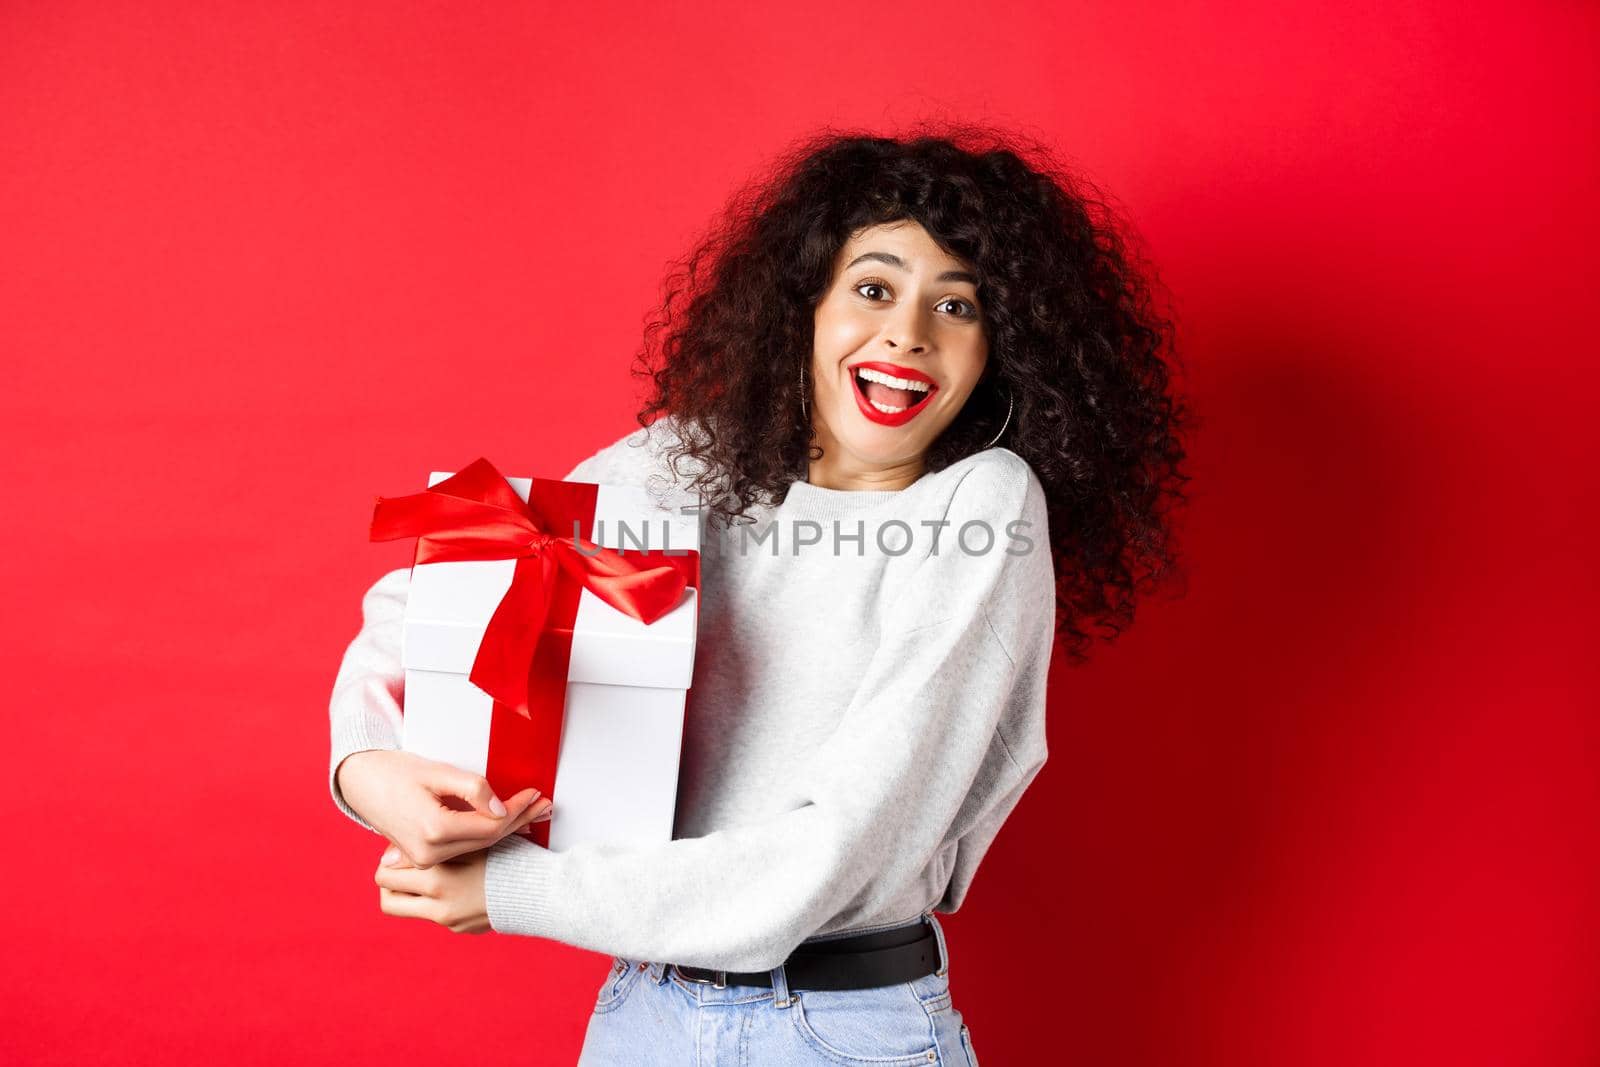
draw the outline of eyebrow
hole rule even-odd
[[[903,259],[891,253],[874,251],[864,253],[850,262],[845,269],[848,270],[865,261],[876,260],[909,272],[909,267]],[[940,282],[951,281],[963,281],[978,287],[979,279],[973,274],[963,270],[952,270],[940,274],[935,280]]]

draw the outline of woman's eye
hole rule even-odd
[[[856,287],[855,291],[859,293],[863,290],[868,289],[885,290],[886,287],[879,283],[873,282],[865,282],[860,284]],[[872,296],[867,299],[877,302]]]
[[[978,314],[977,308],[967,301],[953,298],[942,302],[941,306],[948,305],[956,305],[964,310],[956,312],[957,316],[964,319],[976,318]]]

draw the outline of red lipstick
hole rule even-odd
[[[920,371],[890,363],[870,361],[856,364],[848,368],[857,405],[864,417],[876,424],[893,427],[905,424],[926,408],[940,387],[931,377]],[[926,383],[929,388],[917,401],[900,412],[888,413],[878,410],[867,398],[857,371],[863,368],[873,370],[902,379]]]

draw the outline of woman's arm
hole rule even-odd
[[[995,778],[990,754],[1007,711],[1042,716],[1053,635],[1054,586],[1042,489],[1024,462],[1007,452],[1008,462],[977,467],[955,491],[948,517],[953,530],[974,517],[992,523],[999,539],[993,552],[971,556],[956,552],[925,558],[892,607],[879,646],[837,730],[801,770],[782,812],[730,829],[650,847],[578,846],[556,854],[517,837],[490,848],[485,880],[487,911],[495,931],[541,936],[611,955],[741,971],[769,970],[846,907],[870,912],[918,878],[956,823],[979,815],[965,808],[974,790],[1014,795],[1016,784],[1038,770],[1001,760],[1003,778]],[[1018,517],[1031,523],[1032,553],[1007,555],[1005,524]]]
[[[369,831],[378,832],[351,807],[342,793],[339,777],[340,766],[349,755],[368,750],[396,750],[400,748],[404,675],[400,657],[401,627],[410,575],[410,567],[393,570],[379,578],[362,596],[362,627],[346,650],[337,673],[330,702],[330,792],[339,810]]]

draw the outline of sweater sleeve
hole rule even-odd
[[[401,748],[404,672],[401,661],[401,631],[411,571],[408,566],[383,575],[362,595],[362,626],[344,654],[337,673],[330,702],[331,739],[329,777],[330,792],[337,809],[366,830],[378,832],[347,804],[338,783],[338,768],[345,758],[359,751]],[[591,473],[597,471],[615,444],[579,462],[563,480],[590,480]]]
[[[362,596],[363,625],[346,650],[337,673],[330,702],[331,751],[329,775],[332,798],[340,811],[365,829],[378,832],[351,808],[339,787],[337,775],[341,761],[355,752],[378,749],[399,749],[401,742],[401,701],[404,679],[400,655],[401,628],[411,569],[401,568],[383,575]]]
[[[1054,588],[1042,488],[1024,460],[1003,449],[1000,461],[975,466],[955,487],[945,516],[951,531],[974,519],[989,522],[1000,539],[992,552],[966,556],[941,539],[941,553],[925,555],[884,607],[880,643],[834,734],[800,768],[777,813],[707,835],[643,847],[584,845],[554,853],[520,837],[506,838],[488,850],[486,908],[495,931],[548,938],[614,956],[755,973],[775,967],[847,905],[887,901],[922,872],[944,841],[974,784],[997,729],[1013,702],[1039,700],[1048,663]],[[1028,521],[1033,550],[1006,552],[1006,525],[1017,518]]]

